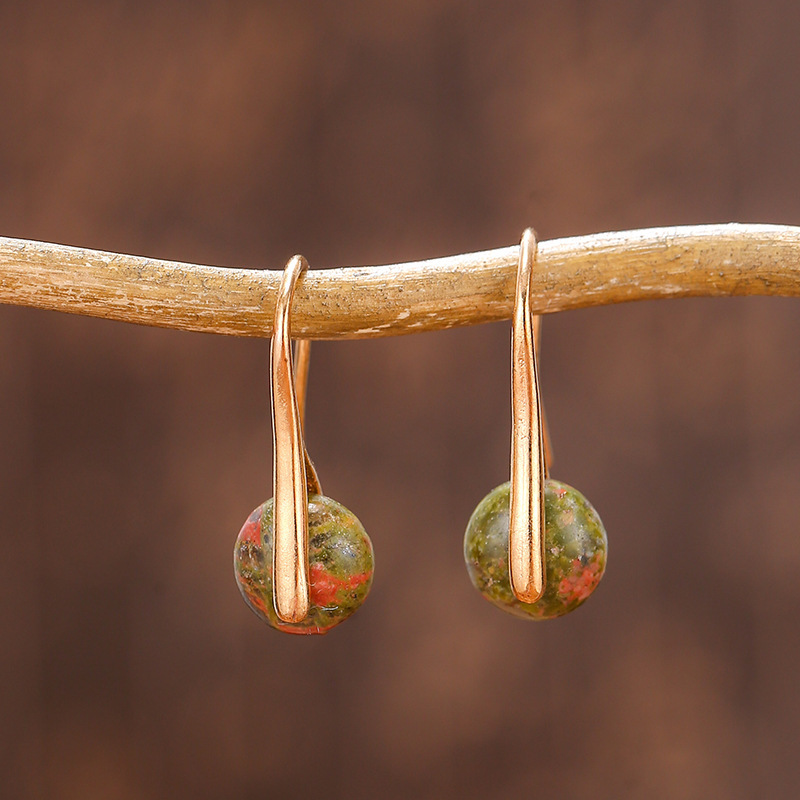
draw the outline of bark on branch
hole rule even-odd
[[[581,236],[541,242],[531,293],[533,311],[544,314],[575,308],[646,299],[695,296],[761,295],[800,296],[800,228],[790,226],[730,224],[663,228]],[[247,336],[270,336],[276,294],[282,270],[235,269],[187,264],[0,237],[0,302],[178,329]],[[411,263],[374,267],[351,267],[309,271],[298,284],[293,306],[292,332],[297,337],[317,339],[364,338],[413,333],[505,319],[511,317],[518,246]]]

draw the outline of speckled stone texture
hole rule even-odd
[[[310,610],[306,618],[298,623],[285,623],[278,618],[273,601],[273,499],[269,500],[254,510],[242,528],[237,538],[234,555],[234,567],[237,583],[246,602],[257,615],[275,629],[294,634],[324,634],[355,612],[364,601],[371,587],[374,567],[374,556],[371,542],[359,520],[345,507],[325,496],[314,495],[309,498],[309,540]]]
[[[512,593],[508,570],[510,482],[497,487],[482,500],[473,513],[465,533],[464,552],[468,571],[473,584],[487,600],[513,615],[534,620],[548,619],[564,615],[580,606],[595,589],[605,571],[607,552],[607,536],[597,512],[577,490],[565,484],[548,479],[545,483],[545,507],[546,587],[542,598],[533,604],[521,602]]]

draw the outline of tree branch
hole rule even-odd
[[[664,228],[600,234],[541,242],[531,293],[532,311],[542,313],[644,299],[696,296],[758,295],[800,296],[800,227],[731,224]],[[178,329],[247,336],[269,336],[281,270],[247,270],[185,264],[24,240],[0,238],[0,302]],[[298,284],[293,307],[293,334],[298,337],[321,339],[379,337],[448,328],[510,318],[518,247],[514,247],[405,264],[309,271]]]

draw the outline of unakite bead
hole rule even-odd
[[[525,603],[517,599],[511,590],[508,563],[510,482],[497,487],[480,502],[469,521],[464,540],[464,553],[468,571],[473,584],[487,600],[515,616],[537,620],[553,618],[566,614],[581,605],[597,586],[605,570],[607,554],[607,536],[597,512],[577,490],[565,484],[549,479],[545,481],[545,523],[546,583],[544,594],[536,603]]]
[[[306,618],[297,623],[286,623],[278,618],[273,599],[273,553],[274,531],[272,498],[255,509],[245,523],[237,538],[234,555],[234,569],[239,588],[249,607],[270,626],[281,631],[298,634],[324,634],[355,612],[364,601],[371,587],[374,567],[374,556],[371,542],[359,520],[346,508],[330,498],[320,495],[311,495],[308,502],[309,545],[310,610]]]

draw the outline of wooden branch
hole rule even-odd
[[[672,297],[744,295],[800,296],[800,227],[731,224],[664,228],[591,235],[541,242],[530,302],[536,314],[628,301]],[[281,270],[251,270],[201,266],[0,237],[0,302],[178,329],[247,336],[269,336]],[[298,284],[293,307],[293,334],[298,337],[319,339],[379,337],[448,328],[510,318],[512,306],[518,246],[491,251],[382,267],[356,267],[309,271]]]

